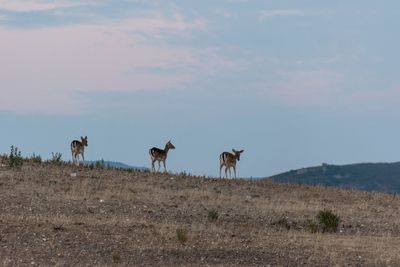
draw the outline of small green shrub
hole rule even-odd
[[[23,160],[21,151],[16,147],[15,148],[12,144],[10,153],[8,157],[8,163],[9,167],[14,168],[21,168],[23,164]]]
[[[333,213],[332,211],[328,210],[322,210],[324,211],[319,211],[316,218],[317,218],[319,225],[323,233],[327,232],[334,233],[338,231],[340,220],[339,216]]]
[[[101,161],[96,161],[95,163],[95,167],[98,168],[105,169],[107,167],[105,163],[104,159],[99,160]]]
[[[119,255],[115,254],[112,256],[113,263],[121,263],[121,257]]]
[[[63,164],[62,158],[62,154],[58,152],[54,153],[55,152],[51,152],[52,156],[50,160],[50,163],[56,165],[60,166],[61,165]]]
[[[216,222],[218,220],[219,216],[219,215],[218,211],[214,209],[210,209],[208,212],[208,221],[211,222]]]
[[[319,225],[313,220],[308,219],[306,222],[306,226],[307,230],[308,230],[312,233],[317,233],[319,230]]]
[[[183,245],[186,241],[187,243],[188,237],[188,233],[187,229],[183,228],[177,228],[176,231],[178,241],[182,243]]]
[[[30,160],[32,163],[40,165],[42,163],[42,159],[40,155],[36,155],[34,152],[33,154],[30,158]]]
[[[8,155],[7,154],[3,154],[1,155],[0,156],[0,164],[6,164],[6,162],[8,166]]]
[[[129,173],[140,173],[148,171],[146,170],[142,170],[138,168],[128,168],[123,170],[127,171]]]
[[[283,217],[278,220],[271,223],[271,225],[276,226],[289,230],[292,228],[290,221],[285,217]]]
[[[53,227],[53,230],[56,231],[65,231],[65,228],[61,225],[57,225]]]
[[[186,171],[182,171],[177,174],[179,177],[185,177],[190,176],[190,173],[187,173]]]

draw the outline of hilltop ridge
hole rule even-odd
[[[106,160],[101,159],[101,160],[84,161],[83,164],[86,165],[96,165],[103,166],[107,168],[124,169],[129,169],[133,171],[149,171],[151,170],[147,167],[144,167],[132,166],[128,164],[122,162]]]
[[[376,191],[388,193],[400,193],[400,162],[395,162],[393,163],[365,163],[342,165],[335,165],[323,163],[322,165],[294,170],[275,175],[267,178],[275,181],[289,183],[298,183],[312,185],[333,186],[342,188],[346,188],[370,191]]]
[[[400,226],[398,222],[400,215],[400,198],[392,195],[351,190],[276,183],[268,180],[254,181],[217,179],[165,173],[154,173],[98,168],[80,167],[64,164],[59,166],[47,163],[34,164],[25,161],[21,169],[0,167],[0,256],[3,266],[38,266],[49,265],[70,266],[74,265],[97,266],[113,265],[124,266],[294,266],[302,265],[315,266],[349,265],[354,266],[395,266],[400,264]],[[311,224],[320,210],[329,210],[340,216],[340,225],[337,233],[314,232]]]

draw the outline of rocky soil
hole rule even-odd
[[[78,168],[70,165],[30,164],[26,163],[21,170],[0,167],[0,264],[4,266],[323,266],[400,266],[400,198],[394,195],[328,188],[273,183],[268,181],[224,180],[173,174],[156,174],[102,169]],[[341,217],[338,233],[315,232],[310,225],[320,210],[330,210]]]

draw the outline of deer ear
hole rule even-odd
[[[231,150],[235,153],[236,153],[236,150],[234,149]]]
[[[87,136],[85,136],[85,139],[87,139]]]
[[[241,150],[240,152],[239,150],[239,153],[243,153],[244,151],[245,150]]]
[[[81,135],[81,139],[85,139],[82,137]]]

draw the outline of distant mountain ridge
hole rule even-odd
[[[400,193],[400,162],[396,162],[392,163],[364,163],[344,165],[333,165],[324,163],[319,166],[297,169],[299,170],[293,170],[266,178],[274,181],[281,182],[307,184],[312,185],[333,186],[343,188],[349,188],[370,191],[376,191],[388,193]]]

